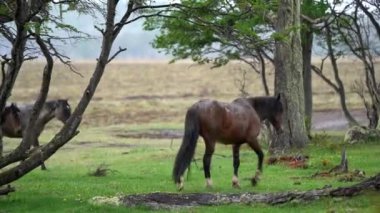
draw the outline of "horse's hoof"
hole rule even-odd
[[[214,188],[212,187],[213,185],[213,183],[211,179],[209,178],[207,178],[206,181],[206,188],[210,189]]]
[[[47,171],[47,168],[43,165],[42,167],[41,165],[41,170],[46,171]]]
[[[258,183],[259,182],[255,179],[257,178],[252,178],[251,181],[252,186],[256,186]]]
[[[240,184],[237,182],[233,182],[232,185],[232,187],[237,189],[241,189]]]
[[[182,191],[184,188],[183,184],[177,184],[177,189],[178,191]]]

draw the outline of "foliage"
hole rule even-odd
[[[302,13],[303,14],[307,15],[309,18],[316,19],[326,16],[326,14],[329,8],[329,4],[327,0],[303,0],[301,5],[301,9]]]
[[[177,10],[171,11],[165,16],[152,18],[145,22],[145,30],[159,30],[159,34],[153,42],[153,47],[165,52],[174,56],[173,61],[190,58],[199,63],[212,63],[216,66],[220,66],[225,64],[230,60],[246,58],[252,58],[257,50],[269,46],[273,41],[268,35],[272,30],[266,16],[274,10],[273,4],[267,4],[266,1],[249,1],[244,3],[235,4],[230,1],[214,1],[210,0],[196,1],[191,1],[182,1],[183,5]]]
[[[216,66],[220,66],[226,64],[230,60],[240,59],[255,60],[256,55],[262,51],[273,52],[273,41],[286,39],[289,32],[297,29],[297,27],[290,29],[286,32],[282,33],[276,33],[273,28],[276,20],[274,14],[277,10],[278,2],[261,0],[251,1],[214,1],[210,0],[194,1],[182,1],[183,6],[179,10],[171,11],[162,16],[149,19],[145,22],[145,30],[158,30],[159,34],[153,42],[153,47],[173,56],[173,62],[180,59],[191,59],[199,63],[212,63]],[[302,8],[303,13],[312,18],[319,18],[325,15],[328,5],[326,0],[310,1],[303,1]]]

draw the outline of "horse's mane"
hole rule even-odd
[[[259,96],[257,97],[249,97],[245,99],[250,103],[250,104],[258,113],[262,119],[268,118],[271,115],[278,113],[282,113],[283,111],[283,107],[281,102],[279,96],[275,97],[276,96]]]

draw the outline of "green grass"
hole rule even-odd
[[[172,142],[168,139],[130,139],[115,137],[113,132],[118,126],[106,128],[88,128],[83,130],[81,134],[63,148],[47,161],[48,171],[42,171],[37,169],[13,184],[17,191],[6,197],[0,197],[0,212],[133,212],[148,211],[145,207],[131,208],[89,204],[89,199],[96,196],[115,196],[119,194],[129,194],[159,192],[176,192],[176,188],[171,179],[171,171],[173,162],[180,140],[176,139]],[[210,190],[204,187],[203,171],[201,167],[201,159],[204,149],[202,141],[199,141],[196,155],[197,163],[192,165],[192,169],[189,175],[189,179],[185,181],[185,189],[183,193],[200,192],[219,192],[223,193],[236,192],[276,192],[294,190],[306,190],[318,188],[328,185],[335,187],[354,184],[340,182],[335,178],[319,178],[313,179],[307,178],[318,171],[325,171],[339,163],[340,157],[342,136],[317,135],[315,140],[303,152],[310,156],[309,168],[305,169],[292,169],[284,165],[265,165],[262,180],[257,187],[252,187],[247,179],[253,175],[256,168],[257,157],[246,145],[242,147],[241,155],[240,178],[242,189],[238,190],[231,187],[232,161],[230,146],[218,145],[212,164],[212,173],[214,188]],[[249,205],[228,205],[213,207],[203,207],[176,209],[175,212],[232,212],[241,211],[274,212],[377,212],[380,208],[378,201],[380,197],[379,193],[369,193],[352,198],[323,199],[305,204],[301,203],[291,203],[275,206],[270,206],[262,204]],[[367,176],[372,176],[378,172],[378,156],[380,156],[380,144],[375,141],[367,144],[349,145],[347,149],[350,170],[357,169],[365,170]],[[105,177],[95,177],[87,174],[101,164],[107,164],[112,171]],[[5,144],[8,148],[15,144],[9,142]],[[300,181],[302,185],[295,185],[294,181]],[[147,125],[148,130],[156,125]],[[322,161],[329,162],[326,167]],[[48,138],[49,130],[44,139]]]

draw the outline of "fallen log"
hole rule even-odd
[[[110,204],[129,207],[140,206],[145,206],[156,209],[165,208],[173,209],[174,208],[181,207],[220,205],[233,204],[235,203],[244,204],[263,203],[273,205],[280,204],[292,201],[297,202],[312,201],[324,197],[349,197],[357,195],[366,190],[380,190],[380,173],[375,176],[367,179],[362,182],[347,187],[331,188],[331,187],[300,192],[296,191],[273,193],[228,193],[224,194],[220,193],[212,194],[214,193],[159,193],[142,194],[122,196],[109,198],[110,197],[96,197],[91,200],[91,202],[99,204]]]

